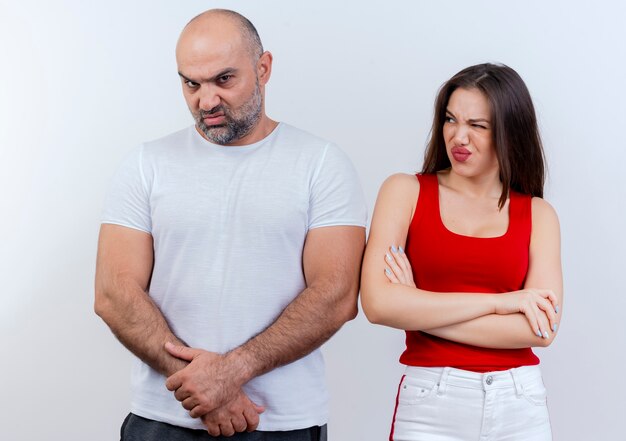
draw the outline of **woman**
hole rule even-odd
[[[562,284],[559,223],[554,209],[543,200],[544,160],[533,104],[524,82],[514,70],[504,65],[482,64],[462,70],[442,86],[436,99],[434,120],[421,175],[393,175],[382,184],[376,204],[363,266],[361,291],[363,310],[371,322],[405,330],[407,348],[399,360],[407,366],[401,380],[389,440],[551,440],[545,390],[532,346],[549,346],[555,337],[561,316]]]

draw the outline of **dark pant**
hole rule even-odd
[[[123,422],[121,429],[121,441],[209,441],[213,440],[250,441],[327,441],[327,426],[315,426],[304,429],[289,431],[258,431],[237,433],[231,437],[213,437],[203,430],[188,429],[144,418],[130,413]]]

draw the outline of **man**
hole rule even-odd
[[[184,95],[196,125],[139,147],[126,159],[114,179],[105,203],[98,250],[95,309],[125,346],[138,357],[133,368],[131,412],[122,426],[122,440],[209,440],[222,435],[244,440],[326,440],[327,399],[320,345],[356,314],[359,271],[365,239],[365,207],[355,171],[346,156],[335,146],[288,125],[271,120],[264,111],[265,86],[271,75],[272,55],[264,51],[255,28],[246,18],[230,10],[210,10],[193,19],[183,30],[175,52]]]

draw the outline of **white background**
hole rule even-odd
[[[0,4],[0,348],[0,437],[4,440],[114,440],[129,406],[129,355],[92,311],[93,281],[99,214],[107,182],[122,157],[139,142],[162,136],[192,123],[181,95],[174,58],[176,37],[187,20],[208,7],[230,7],[247,15],[256,24],[266,48],[274,54],[274,73],[267,90],[268,114],[339,143],[353,160],[361,178],[371,212],[379,185],[389,173],[418,171],[431,119],[434,96],[439,85],[463,67],[485,61],[501,61],[516,69],[526,81],[536,105],[550,165],[546,196],[558,210],[562,226],[566,300],[560,334],[553,347],[540,351],[556,440],[623,440],[622,424],[626,411],[624,288],[626,224],[623,170],[626,163],[625,60],[624,2],[617,1],[521,1],[376,2],[319,0],[306,2],[276,1],[62,1],[2,0]],[[401,368],[396,360],[403,348],[403,332],[370,325],[361,314],[325,346],[332,397],[330,441],[386,440]]]

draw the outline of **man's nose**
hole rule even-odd
[[[210,111],[221,103],[221,99],[215,86],[210,84],[205,84],[201,86],[200,95],[199,108],[204,111]]]

